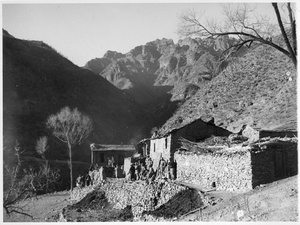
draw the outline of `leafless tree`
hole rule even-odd
[[[5,170],[6,178],[4,182],[9,182],[6,187],[3,193],[3,207],[8,216],[14,213],[21,214],[29,217],[33,219],[33,216],[26,212],[25,208],[26,204],[20,204],[21,201],[34,196],[39,192],[43,192],[48,189],[48,185],[56,184],[60,176],[59,174],[59,170],[50,170],[50,168],[42,167],[37,171],[30,166],[29,168],[24,168],[21,171],[22,163],[21,156],[24,151],[25,150],[21,150],[20,144],[16,141],[13,151],[17,161],[15,166],[7,162],[5,157],[3,161]],[[11,154],[11,148],[4,147],[4,151]]]
[[[204,12],[199,16],[195,11],[191,10],[185,12],[180,15],[180,23],[178,27],[178,33],[182,36],[196,36],[204,38],[217,38],[221,36],[231,36],[236,37],[237,42],[228,49],[236,51],[245,46],[250,47],[253,42],[256,42],[268,45],[276,49],[289,57],[296,67],[297,65],[297,50],[296,27],[295,15],[290,3],[283,4],[279,9],[277,3],[272,3],[277,20],[277,23],[272,23],[270,19],[265,16],[255,14],[254,9],[249,7],[249,5],[245,4],[234,9],[230,8],[230,4],[223,8],[225,17],[223,21],[207,20],[203,19]],[[274,42],[274,36],[281,34],[285,43],[285,47],[279,44]],[[283,12],[286,6],[288,17],[287,21],[283,16]],[[288,33],[289,29],[291,33],[290,37]]]
[[[28,216],[32,218],[33,219],[32,215],[29,214],[24,211],[24,207],[20,206],[17,205],[18,202],[25,199],[33,194],[34,190],[32,188],[29,184],[31,182],[19,182],[18,176],[19,176],[21,164],[21,154],[25,151],[21,151],[21,149],[19,144],[16,140],[16,143],[14,147],[14,153],[17,159],[17,163],[16,166],[14,166],[8,165],[4,160],[4,167],[6,170],[6,174],[8,174],[9,178],[9,180],[4,181],[6,182],[10,182],[9,188],[3,192],[3,207],[7,214],[9,215],[12,213],[16,213]],[[9,150],[5,147],[4,146],[4,151],[8,151]]]
[[[49,177],[51,171],[49,166],[48,164],[48,160],[46,158],[45,153],[48,149],[48,140],[46,136],[44,136],[37,140],[35,148],[38,154],[41,155],[42,159],[46,162],[45,163],[44,167],[40,169],[40,173],[43,172],[46,177],[46,193],[48,192],[49,186],[48,181],[49,181],[48,177]]]
[[[67,145],[68,149],[69,158],[70,178],[70,184],[71,192],[73,189],[73,182],[72,159],[72,148],[78,144],[79,144],[89,135],[92,130],[92,122],[90,118],[80,113],[77,108],[72,110],[68,107],[64,107],[58,114],[50,116],[47,121],[47,126],[52,132],[54,136]]]
[[[39,140],[37,140],[35,148],[38,154],[42,156],[41,157],[45,160],[46,160],[45,153],[47,151],[48,147],[48,140],[46,136],[41,137]]]

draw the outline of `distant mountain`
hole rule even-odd
[[[148,135],[150,130],[154,126],[148,113],[127,94],[123,91],[116,88],[105,79],[85,69],[78,67],[68,60],[59,54],[52,48],[46,44],[40,41],[27,41],[18,39],[13,37],[5,31],[3,33],[3,130],[4,138],[11,146],[17,139],[23,148],[28,152],[35,152],[34,148],[36,140],[40,137],[44,135],[51,137],[45,126],[47,118],[50,114],[54,114],[60,111],[60,109],[66,106],[73,108],[77,107],[81,112],[89,116],[94,121],[94,130],[92,134],[86,142],[109,143],[117,144],[124,143],[133,143]],[[86,152],[87,156],[90,150],[87,146]]]
[[[103,77],[119,89],[123,90],[131,96],[149,112],[156,121],[158,126],[162,125],[174,112],[182,102],[189,98],[198,90],[200,85],[210,80],[217,75],[218,71],[227,65],[225,60],[222,61],[220,57],[222,52],[231,44],[236,40],[227,37],[223,37],[215,40],[205,40],[188,38],[181,40],[176,44],[170,39],[159,39],[134,48],[129,52],[123,55],[120,53],[109,51],[101,58],[92,60],[86,63],[86,68]]]
[[[228,37],[222,37],[215,40],[210,39],[206,40],[188,38],[181,40],[176,44],[170,39],[158,39],[141,46],[136,47],[124,55],[120,53],[114,52],[119,57],[108,57],[109,54],[105,54],[102,58],[92,60],[88,62],[85,67],[102,76],[120,89],[124,89],[130,93],[130,89],[141,89],[149,96],[156,98],[157,92],[152,90],[154,87],[163,86],[169,87],[174,90],[171,92],[173,100],[185,100],[184,96],[179,96],[186,91],[186,88],[190,88],[191,84],[197,85],[211,79],[217,74],[219,70],[226,66],[226,61],[222,61],[220,57],[222,52],[228,48],[236,40]],[[141,103],[139,96],[140,92],[133,91],[133,97],[137,99]],[[147,104],[148,101],[143,98]],[[106,65],[109,60],[110,64]],[[146,90],[143,88],[147,86]]]
[[[218,126],[220,126],[232,132],[239,132],[243,125],[249,125],[254,128],[260,130],[271,130],[282,131],[286,130],[297,131],[297,90],[296,85],[297,73],[290,59],[273,48],[263,45],[257,45],[253,50],[252,48],[242,57],[232,59],[228,66],[215,77],[206,84],[201,86],[191,98],[184,103],[164,125],[158,132],[162,135],[175,128],[181,127],[199,118],[207,122],[212,120]]]

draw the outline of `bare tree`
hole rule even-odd
[[[17,205],[18,202],[25,199],[33,194],[34,192],[31,185],[30,186],[30,181],[28,182],[23,177],[22,182],[19,181],[20,169],[22,163],[21,162],[21,154],[25,151],[21,151],[20,145],[19,144],[17,140],[16,143],[14,147],[14,153],[16,157],[17,161],[17,164],[11,168],[4,160],[4,168],[6,169],[6,173],[9,177],[10,185],[9,183],[9,188],[3,192],[3,207],[7,214],[9,215],[12,213],[16,213],[20,214],[25,215],[33,219],[32,215],[29,214],[24,211],[24,207],[20,206]],[[4,147],[4,151],[10,151],[5,147]],[[8,180],[5,181],[8,182]]]
[[[73,189],[73,182],[72,159],[72,148],[78,144],[79,144],[89,135],[92,130],[92,122],[90,118],[80,113],[77,108],[72,111],[69,107],[64,107],[58,114],[50,116],[47,121],[47,127],[52,130],[53,135],[61,141],[67,145],[68,149],[69,158],[70,178],[70,183],[71,192]]]
[[[35,148],[38,154],[42,156],[41,157],[45,160],[46,160],[45,153],[47,151],[48,147],[48,140],[46,136],[41,137],[39,140],[37,140]]]
[[[296,26],[295,15],[289,2],[287,5],[288,19],[284,25],[283,21],[283,17],[278,8],[277,3],[272,3],[277,19],[277,23],[273,23],[265,16],[260,16],[255,14],[254,9],[250,9],[249,5],[245,4],[232,10],[229,6],[223,8],[225,18],[222,22],[218,21],[208,20],[202,21],[203,12],[199,17],[195,11],[191,10],[185,12],[180,15],[180,23],[178,29],[178,33],[182,36],[197,36],[205,38],[217,38],[221,36],[233,36],[237,38],[237,42],[228,48],[235,51],[244,46],[250,47],[253,42],[257,42],[271,46],[289,57],[296,67],[297,65],[297,51]],[[281,34],[285,42],[286,48],[275,42],[272,36]],[[288,38],[287,30],[291,30],[291,34]],[[283,11],[282,6],[280,11]]]
[[[26,150],[21,150],[20,145],[17,140],[12,153],[12,148],[3,147],[4,152],[10,155],[13,153],[16,158],[16,163],[14,166],[8,158],[4,157],[3,162],[5,170],[4,173],[6,175],[4,181],[6,185],[5,185],[3,193],[3,207],[8,216],[14,213],[21,214],[30,217],[31,219],[35,219],[25,210],[26,204],[21,203],[21,201],[31,197],[36,196],[39,192],[44,193],[45,189],[48,190],[48,186],[56,184],[60,176],[59,174],[59,170],[50,170],[49,166],[46,171],[45,168],[40,168],[37,172],[33,167],[29,166],[29,168],[24,168],[21,171],[22,163],[22,153]]]
[[[41,155],[42,158],[45,162],[45,164],[43,168],[39,170],[42,172],[43,171],[46,177],[46,193],[47,193],[49,189],[48,178],[51,171],[49,165],[48,166],[48,161],[45,156],[45,153],[48,149],[48,140],[46,136],[44,136],[37,140],[35,148],[38,154]]]

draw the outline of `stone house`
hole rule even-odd
[[[96,163],[100,166],[107,166],[108,162],[108,158],[109,158],[113,157],[116,164],[120,165],[124,165],[124,159],[131,156],[136,153],[136,149],[134,145],[111,145],[95,144],[91,144],[91,164],[96,164]]]
[[[297,153],[297,141],[279,140],[271,140],[264,143],[258,143],[246,146],[238,146],[220,149],[210,152],[200,152],[178,151],[173,155],[177,163],[177,180],[185,182],[199,185],[204,189],[211,189],[215,186],[216,190],[233,191],[239,191],[241,192],[248,191],[259,185],[268,183],[297,174],[298,170]]]
[[[161,155],[166,161],[170,161],[170,159],[173,159],[176,149],[180,147],[179,138],[181,137],[186,139],[190,141],[198,142],[207,138],[211,137],[212,135],[217,136],[227,136],[232,133],[220,127],[215,126],[213,123],[206,123],[200,119],[192,122],[181,127],[180,125],[168,131],[151,138],[149,143],[150,151],[150,156],[153,161],[153,169],[157,169]]]

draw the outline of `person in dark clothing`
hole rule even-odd
[[[76,185],[77,187],[82,188],[84,184],[84,179],[82,175],[79,175],[77,179],[76,180]]]
[[[86,174],[85,179],[85,185],[86,187],[90,185],[91,183],[91,178],[89,174]]]
[[[131,162],[131,165],[128,174],[129,172],[129,180],[133,181],[134,179],[135,181],[135,168],[133,164]]]
[[[135,171],[135,180],[139,180],[140,179],[139,174],[140,176],[140,167],[138,163],[135,163],[134,167]]]

